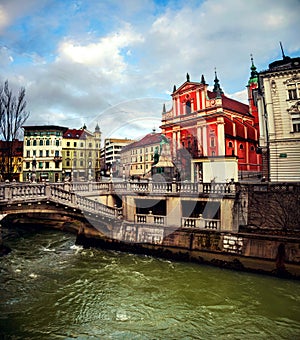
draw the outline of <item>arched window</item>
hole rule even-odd
[[[243,150],[244,148],[243,144],[240,144],[239,148],[241,149],[239,150]]]
[[[229,140],[228,147],[231,148],[233,147],[233,143],[230,141]]]
[[[192,113],[191,112],[191,103],[188,99],[188,101],[186,101],[186,114]]]
[[[41,139],[39,143],[40,146],[43,146],[43,140]]]
[[[46,141],[46,145],[50,145],[50,140],[48,138]]]

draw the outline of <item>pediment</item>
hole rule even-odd
[[[300,112],[300,101],[298,101],[287,110],[291,113],[296,113]]]
[[[192,91],[200,87],[201,85],[200,83],[194,82],[184,82],[172,95],[172,96],[180,94],[184,94],[184,93]]]

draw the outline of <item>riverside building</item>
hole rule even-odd
[[[257,177],[261,170],[261,155],[256,152],[259,139],[259,132],[257,110],[250,111],[249,106],[228,97],[223,93],[216,72],[213,91],[209,91],[203,75],[200,82],[192,82],[188,73],[185,82],[178,88],[174,87],[172,95],[172,108],[168,111],[163,107],[161,128],[163,133],[171,142],[171,151],[173,160],[180,172],[182,179],[190,179],[200,181],[227,181],[231,179],[238,180],[238,172],[241,177]],[[217,171],[211,170],[213,167]]]
[[[138,141],[129,144],[122,149],[120,155],[120,161],[122,168],[122,175],[126,178],[130,177],[143,178],[151,177],[151,168],[154,162],[155,153],[159,152],[161,143],[164,138],[161,133],[156,133],[154,129],[151,133],[148,134]]]
[[[68,129],[64,132],[62,144],[62,156],[63,154],[62,170],[64,179],[68,180],[97,180],[100,175],[100,156],[101,134],[99,127],[97,123],[94,133],[87,130],[85,125],[80,129]]]
[[[285,55],[282,48],[282,59],[269,63],[269,69],[259,72],[259,90],[257,94],[257,104],[259,113],[260,135],[260,146],[262,150],[263,158],[268,165],[264,171],[266,178],[273,182],[300,182],[300,57],[295,58],[291,58]]]
[[[62,180],[62,145],[63,135],[67,128],[65,127],[53,125],[43,125],[41,126],[23,126],[24,131],[23,164],[23,181],[44,181],[57,182]]]

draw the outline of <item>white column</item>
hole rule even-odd
[[[200,94],[199,89],[196,93],[197,108],[197,110],[200,110],[201,109],[200,104]]]
[[[177,109],[177,116],[179,116],[181,114],[180,109],[180,103],[179,98],[176,98],[176,103],[177,107],[176,111]]]
[[[207,145],[207,127],[208,126],[204,125],[202,131],[202,135],[203,143],[202,141],[203,148],[203,152],[204,156],[207,156],[207,150],[208,152]]]
[[[202,142],[202,127],[198,126],[197,129],[197,140],[198,154],[201,151],[203,143]]]
[[[176,150],[177,138],[176,133],[177,132],[173,131],[172,136],[172,149],[173,157],[177,156],[176,155]]]
[[[223,118],[221,123],[221,121],[219,121],[217,126],[218,130],[218,155],[221,156],[225,155],[225,140],[224,125]]]

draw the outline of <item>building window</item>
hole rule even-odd
[[[43,140],[41,139],[39,143],[40,146],[43,146]]]
[[[29,159],[30,155],[30,151],[28,149],[26,155]]]
[[[33,156],[36,156],[36,150],[33,150]]]
[[[49,150],[46,150],[46,157],[49,157]]]
[[[293,132],[300,132],[300,123],[293,123]]]
[[[46,145],[49,146],[50,144],[50,140],[48,138],[46,141]]]
[[[215,151],[212,151],[212,156],[215,156]]]
[[[233,143],[231,141],[228,143],[228,147],[231,148],[233,147]]]
[[[74,147],[77,147],[77,142],[74,142]]]
[[[84,147],[84,143],[82,141],[80,144],[80,147]]]
[[[71,156],[70,155],[70,151],[67,151],[66,154],[67,157]]]
[[[245,149],[244,148],[243,144],[240,144],[239,149],[241,150]]]
[[[69,167],[70,165],[70,161],[66,161],[66,166]]]
[[[210,145],[211,147],[215,147],[215,138],[213,137],[211,137],[210,141]]]
[[[45,168],[48,169],[49,169],[49,162],[45,162]]]
[[[89,143],[89,148],[92,148],[92,143]]]
[[[56,146],[59,146],[59,140],[56,140],[55,143]]]
[[[140,157],[140,161],[141,163],[143,159],[141,155]]]
[[[297,94],[296,85],[294,84],[290,84],[292,85],[288,85],[287,90],[288,88],[288,98],[289,100],[293,100],[297,99]]]
[[[26,145],[29,146],[30,146],[30,140],[27,140],[27,141]]]
[[[37,141],[35,140],[33,140],[33,146],[36,146],[37,145]]]
[[[84,163],[81,159],[80,164],[80,166],[83,167],[84,165]]]
[[[55,152],[55,157],[59,157],[59,151],[57,149]]]
[[[76,167],[77,165],[77,161],[75,159],[73,162],[73,166]]]
[[[42,169],[43,167],[43,162],[39,162],[39,169]]]
[[[67,142],[67,147],[70,147],[70,142]]]
[[[186,103],[186,107],[185,105],[186,110],[186,114],[192,113],[191,112],[191,102],[188,100]]]
[[[26,162],[26,169],[29,169],[30,167],[30,162]]]
[[[59,168],[59,162],[56,162],[55,164],[55,168]]]
[[[255,147],[253,145],[250,147],[250,151],[255,151]]]
[[[77,156],[77,152],[75,150],[74,152],[74,156],[76,157]]]
[[[43,150],[40,150],[39,153],[39,157],[43,157]]]

